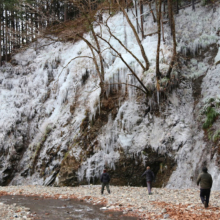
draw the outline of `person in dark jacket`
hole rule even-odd
[[[197,179],[197,185],[200,185],[200,196],[201,200],[204,205],[205,208],[207,208],[209,203],[210,194],[212,186],[213,180],[212,181],[212,177],[207,171],[209,170],[205,167],[202,168],[202,173],[200,173]]]
[[[154,171],[151,171],[149,166],[147,166],[146,171],[142,174],[142,178],[144,176],[146,176],[146,179],[149,196],[150,195],[152,194],[151,191],[152,187],[152,183],[155,178],[155,176],[153,172]]]
[[[110,180],[110,177],[105,168],[103,171],[103,174],[102,174],[100,179],[102,184],[101,193],[102,195],[104,191],[105,186],[106,187],[109,194],[110,194],[109,184]]]

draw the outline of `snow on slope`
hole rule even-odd
[[[1,104],[0,109],[0,148],[15,152],[14,146],[19,140],[24,141],[26,132],[31,141],[20,162],[18,168],[24,170],[31,166],[32,158],[38,144],[49,127],[52,131],[44,144],[44,148],[40,154],[37,166],[47,157],[46,152],[52,149],[59,149],[59,157],[54,159],[46,171],[47,180],[40,178],[39,173],[24,178],[18,173],[11,184],[44,184],[53,173],[54,167],[61,162],[73,138],[79,134],[81,123],[86,116],[86,110],[90,111],[90,118],[99,111],[99,99],[100,91],[98,87],[99,81],[91,59],[80,58],[70,61],[76,56],[91,56],[90,50],[84,42],[79,40],[76,44],[56,42],[38,49],[36,47],[49,44],[48,40],[41,39],[29,49],[14,56],[18,66],[8,65],[0,69],[0,80],[1,84],[0,95]],[[85,177],[89,180],[94,176],[98,177],[106,163],[114,169],[114,164],[119,159],[118,146],[123,148],[128,155],[138,154],[147,162],[147,158],[141,152],[147,146],[151,146],[155,151],[172,156],[174,151],[177,168],[169,180],[168,187],[193,187],[195,183],[195,178],[204,161],[210,161],[210,152],[203,140],[203,131],[198,129],[192,88],[191,83],[187,84],[181,83],[179,88],[172,92],[167,110],[157,117],[150,113],[145,117],[144,104],[136,101],[134,88],[129,87],[129,98],[120,105],[117,116],[114,121],[109,117],[108,125],[104,126],[97,138],[100,144],[100,149],[83,163],[78,172],[79,181]],[[212,44],[218,42],[219,38],[215,32],[219,30],[220,16],[220,9],[216,8],[215,12],[211,8],[197,5],[195,13],[190,8],[182,9],[176,17],[176,23],[178,50],[186,53],[188,47],[195,54],[199,47],[207,48]],[[204,100],[207,96],[217,97],[220,91],[217,81],[219,81],[219,66],[211,66],[207,57],[202,61],[197,61],[195,57],[187,68],[183,68],[182,73],[185,77],[190,79],[206,74],[201,87]],[[144,84],[155,84],[155,64],[157,40],[157,35],[145,37],[142,42],[151,65],[147,73],[143,73],[134,59],[115,41],[111,39],[112,43],[127,61],[135,69],[138,76],[143,79]],[[118,13],[109,20],[109,25],[117,37],[143,62],[140,51],[133,34],[122,14]],[[117,82],[114,74],[119,74],[121,82],[131,81],[132,77],[122,61],[111,54],[109,50],[104,50],[103,56],[107,64],[105,68],[105,82]],[[165,26],[165,35],[167,46],[162,44],[165,61],[169,61],[172,47],[169,27]],[[146,34],[156,31],[156,26],[150,14],[146,14],[144,26]],[[15,137],[10,139],[6,138],[9,131],[21,122],[21,132]],[[77,158],[82,150],[76,143],[69,153]],[[209,166],[212,174],[220,178],[219,170],[215,165],[213,160]],[[90,73],[89,80],[82,86],[82,77],[86,70]],[[2,172],[9,164],[9,156],[2,161]],[[103,26],[102,33],[104,38],[109,39],[108,31]],[[161,52],[161,68],[167,69],[169,65],[163,62]],[[70,109],[73,104],[77,104],[72,115]],[[90,34],[84,35],[88,40],[93,41]],[[135,19],[130,11],[129,15],[135,25]],[[217,180],[213,185],[216,190],[219,186]],[[100,41],[103,48],[109,47],[104,43]],[[199,105],[205,104],[203,98]],[[0,177],[4,177],[5,173],[0,173]],[[98,25],[95,32],[100,32]],[[109,16],[105,13],[104,20]],[[27,120],[32,120],[31,125]],[[215,75],[215,80],[211,77]]]

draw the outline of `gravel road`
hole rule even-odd
[[[200,200],[199,193],[199,189],[180,189],[178,190],[162,188],[152,188],[153,195],[148,195],[146,187],[135,187],[111,186],[111,195],[106,192],[102,196],[100,192],[101,186],[99,185],[91,185],[75,187],[53,187],[33,186],[16,186],[0,187],[0,195],[13,195],[38,196],[48,198],[72,198],[82,200],[92,204],[102,204],[102,209],[107,211],[109,210],[122,211],[125,215],[138,217],[138,219],[156,219],[161,220],[163,219],[194,220],[220,220],[220,191],[212,191],[211,195],[209,208],[205,209]],[[19,207],[19,204],[15,205],[15,204],[9,206],[2,203],[0,203],[0,219],[32,219],[31,210],[26,207]]]

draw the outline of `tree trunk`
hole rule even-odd
[[[142,37],[142,41],[144,38],[144,33],[143,20],[143,0],[140,0],[140,11],[141,25],[141,29]]]
[[[163,0],[163,11],[165,15],[166,9],[165,0]]]
[[[19,20],[17,13],[16,15],[16,27],[17,41],[17,47],[20,48],[20,18]]]
[[[29,39],[28,34],[29,36],[28,29],[28,21],[29,17],[28,19],[28,13],[26,9],[25,10],[25,21],[26,19],[25,24],[26,22],[25,27],[25,32],[26,44],[30,43],[29,42]]]
[[[171,34],[172,37],[172,29],[171,25],[172,21],[171,16],[172,18],[172,1],[171,0],[167,0],[168,8],[169,24],[169,25],[171,29],[170,28]]]
[[[31,41],[35,40],[34,39],[34,13],[31,12]]]
[[[103,58],[101,52],[101,50],[100,45],[95,32],[93,26],[92,22],[90,25],[91,25],[91,30],[96,43],[97,48],[98,52],[99,59],[101,68],[101,76],[100,80],[102,84],[102,81],[104,84],[104,73]]]
[[[119,38],[116,37],[111,31],[110,26],[109,28],[108,24],[106,20],[106,25],[108,29],[110,36],[111,36],[116,40],[117,40],[122,47],[130,54],[131,54],[132,57],[138,62],[141,67],[142,67],[142,68],[144,72],[145,68],[141,61],[133,54],[135,53],[133,53],[127,48],[128,47],[124,45]]]
[[[5,14],[5,27],[6,25],[5,32],[5,59],[7,63],[8,60],[8,55],[7,57],[8,53],[8,12],[6,9]]]
[[[176,43],[175,26],[175,23],[173,13],[171,0],[168,0],[168,9],[171,22],[171,34],[173,38],[173,53],[172,58],[170,63],[169,68],[166,75],[167,75],[168,78],[170,78],[170,75],[172,71],[174,65],[177,58],[176,47],[177,44]]]
[[[65,0],[64,5],[64,22],[68,21],[67,20],[67,2]]]
[[[164,30],[163,20],[164,16],[162,12],[161,15],[161,20],[162,32],[163,42],[165,43]]]
[[[125,0],[127,12],[129,11],[128,8],[128,2],[127,1],[129,0]]]
[[[176,14],[179,14],[179,9],[178,0],[176,0]]]
[[[0,4],[0,68],[2,65],[2,36],[1,38],[2,32],[1,30],[2,26],[2,15],[3,7],[1,3]]]
[[[139,29],[138,16],[137,6],[137,2],[136,1],[138,0],[134,0],[135,2],[135,7],[136,19],[137,33],[139,33]]]
[[[160,85],[158,83],[160,76],[159,62],[160,58],[160,52],[161,36],[161,0],[156,0],[156,4],[157,18],[158,35],[157,53],[156,58],[156,73],[157,85]],[[157,86],[157,90],[159,90],[159,87]]]
[[[37,38],[39,26],[39,17],[37,13],[38,11],[38,6],[39,8],[38,4],[35,4],[36,10],[37,12],[34,13],[35,17],[34,15],[35,20],[34,24],[35,28],[35,38]]]
[[[24,34],[24,23],[22,19],[21,26],[21,30],[22,42],[21,41],[22,45],[24,45],[25,41]]]
[[[99,38],[106,42],[109,46],[118,56],[121,60],[127,67],[131,72],[134,77],[136,78],[143,88],[144,89],[140,89],[146,94],[150,93],[149,92],[145,85],[143,83],[136,74],[135,72],[131,67],[121,55],[109,42],[100,36],[98,36]]]
[[[12,45],[13,32],[12,31],[12,22],[11,11],[9,11],[8,16],[8,51],[9,57],[8,55],[8,60],[10,60],[11,49]]]
[[[151,7],[151,2],[149,2],[149,8],[151,13],[153,17],[154,22],[156,22],[156,19],[153,11]]]
[[[195,11],[195,0],[192,0],[192,10]]]
[[[3,18],[2,21],[2,60],[6,59],[5,58],[5,21],[3,17],[1,18]]]
[[[13,50],[16,43],[16,39],[15,41],[16,37],[16,33],[15,18],[16,12],[14,11],[12,11],[11,16],[12,16],[11,19],[11,27],[12,31],[11,36],[12,34],[12,38],[11,42],[12,40],[11,45],[11,54]]]
[[[141,42],[139,38],[138,34],[135,29],[134,25],[132,23],[123,7],[120,5],[119,0],[116,0],[123,13],[126,18],[128,23],[129,23],[129,25],[131,28],[134,34],[136,39],[141,51],[142,56],[145,62],[145,70],[146,72],[149,68],[149,61],[146,55],[145,51]]]

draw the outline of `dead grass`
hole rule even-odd
[[[77,34],[82,35],[87,32],[89,31],[89,27],[88,22],[84,15],[80,14],[77,18],[76,16],[73,20],[69,20],[65,22],[61,22],[57,24],[54,24],[48,27],[45,32],[46,35],[52,35],[58,37],[60,40],[65,41],[71,41],[75,42],[80,39],[75,35]],[[100,11],[103,13],[109,12],[111,10],[111,14],[113,15],[120,10],[118,6],[115,2],[111,5],[111,9],[108,2],[109,1],[105,1],[103,2],[98,4],[98,6],[96,10],[92,11],[92,13],[86,16],[89,16],[92,22],[99,19],[97,17],[97,12]],[[127,6],[131,8],[131,3]]]

